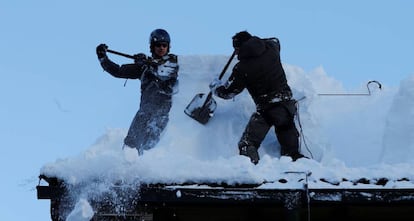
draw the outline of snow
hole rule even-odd
[[[93,216],[94,215],[93,208],[91,207],[86,199],[81,198],[77,203],[75,206],[75,207],[71,213],[70,213],[66,219],[68,221],[89,221]]]
[[[259,188],[279,189],[288,188],[301,188],[297,181],[299,177],[304,177],[308,174],[309,188],[414,188],[414,120],[414,75],[402,80],[399,88],[392,88],[385,84],[380,88],[374,84],[368,85],[371,95],[350,96],[344,95],[331,96],[321,95],[326,93],[343,94],[353,94],[368,93],[366,82],[353,89],[345,89],[340,82],[329,76],[321,66],[308,72],[296,66],[284,64],[287,77],[295,96],[299,100],[299,114],[298,129],[301,129],[301,152],[312,159],[301,159],[293,163],[289,157],[280,157],[278,144],[272,129],[268,134],[259,150],[261,161],[254,166],[247,157],[238,155],[237,143],[254,108],[253,102],[246,90],[230,102],[216,98],[217,108],[214,115],[206,125],[202,125],[184,114],[184,109],[197,93],[209,93],[208,85],[221,71],[227,61],[228,56],[179,56],[180,72],[179,94],[175,95],[168,125],[157,146],[138,157],[137,152],[132,149],[122,149],[123,140],[128,128],[110,128],[91,146],[82,153],[45,164],[39,172],[44,175],[64,179],[66,183],[75,185],[96,182],[100,185],[97,192],[106,190],[106,185],[116,182],[132,183],[136,182],[149,183],[226,183],[230,184],[251,183],[264,183]],[[87,220],[93,215],[83,192],[68,221]],[[373,183],[364,184],[356,182],[363,178],[370,180],[379,180],[385,177],[388,181],[384,186]],[[284,178],[286,183],[276,182]],[[130,110],[132,117],[136,110]],[[230,75],[228,70],[224,80]],[[137,101],[141,94],[137,93]],[[235,64],[235,59],[229,69]]]

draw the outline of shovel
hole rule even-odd
[[[116,51],[108,49],[106,51],[110,53],[111,53],[122,56],[127,58],[134,59],[135,59],[135,57],[131,55]]]
[[[216,101],[213,98],[211,90],[206,96],[203,92],[195,95],[195,96],[188,105],[184,111],[185,114],[202,124],[206,124],[213,115],[217,105]],[[230,58],[225,66],[219,76],[219,80],[222,78],[235,55],[235,51],[234,50]]]

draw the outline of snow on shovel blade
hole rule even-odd
[[[205,94],[201,93],[195,96],[189,104],[184,111],[185,113],[186,114],[197,121],[202,124],[206,124],[213,115],[214,112],[217,106],[217,104],[210,93],[206,96]]]

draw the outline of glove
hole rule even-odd
[[[143,53],[138,53],[140,54],[137,54],[133,56],[134,58],[134,62],[139,65],[144,65],[146,60],[147,60],[147,56]]]
[[[220,79],[216,78],[209,84],[210,91],[211,90],[213,92],[219,87],[224,85],[222,81]]]
[[[108,46],[104,44],[101,44],[97,46],[96,51],[98,59],[100,59],[100,60],[106,57],[107,57],[106,52],[108,48]]]

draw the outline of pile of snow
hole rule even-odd
[[[202,125],[185,115],[183,110],[197,93],[208,93],[208,83],[219,74],[229,57],[223,56],[180,56],[180,92],[175,96],[169,123],[166,130],[157,146],[138,157],[135,150],[121,148],[128,127],[109,129],[96,143],[83,153],[47,164],[41,169],[40,173],[50,177],[59,177],[69,184],[76,184],[100,181],[109,184],[114,182],[173,183],[226,183],[230,184],[267,182],[262,188],[279,188],[280,184],[268,184],[289,176],[284,172],[311,172],[309,187],[314,188],[325,188],[328,184],[319,180],[328,180],[333,183],[348,180],[339,184],[334,188],[365,187],[375,186],[368,184],[356,184],[351,181],[363,178],[376,180],[382,178],[390,180],[383,188],[414,188],[414,182],[414,133],[414,75],[402,81],[399,88],[390,88],[384,84],[381,90],[375,85],[369,85],[371,96],[324,96],[319,94],[328,93],[367,93],[366,81],[357,88],[348,91],[342,87],[341,83],[326,74],[322,67],[309,72],[291,65],[284,65],[288,80],[297,99],[302,99],[299,103],[299,116],[298,127],[301,131],[301,152],[314,160],[303,159],[293,162],[287,157],[280,157],[278,143],[272,129],[265,139],[259,151],[261,159],[258,165],[253,165],[248,158],[238,155],[237,143],[251,114],[256,109],[246,90],[232,101],[227,101],[216,98],[218,106],[213,117],[207,125]],[[133,117],[136,110],[130,110]],[[397,182],[403,178],[405,182]]]

